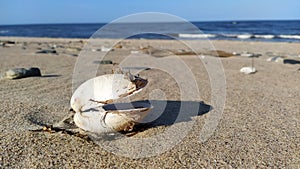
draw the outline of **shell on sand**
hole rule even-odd
[[[83,130],[99,134],[107,132],[124,131],[130,131],[136,123],[140,122],[150,111],[152,108],[151,104],[143,102],[127,103],[120,103],[112,104],[117,100],[134,94],[142,90],[147,85],[148,81],[139,77],[130,75],[129,76],[122,74],[108,74],[93,78],[85,82],[77,88],[73,95],[72,95],[70,103],[72,108],[76,113],[74,116],[74,121],[77,126]]]
[[[246,74],[251,74],[256,73],[256,69],[253,67],[244,67],[240,69],[240,72]]]

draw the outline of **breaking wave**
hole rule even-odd
[[[178,37],[185,38],[213,38],[217,36],[218,35],[212,34],[179,34]]]
[[[278,37],[280,38],[287,39],[300,39],[300,35],[279,35]]]
[[[263,35],[259,34],[178,34],[178,37],[183,38],[195,39],[208,38],[215,38],[219,39],[228,38],[247,39],[300,39],[300,35],[277,35],[267,34]]]

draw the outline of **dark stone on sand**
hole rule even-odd
[[[17,68],[11,69],[5,72],[3,77],[7,79],[17,79],[24,78],[28,77],[41,76],[41,73],[39,68],[33,67],[28,69],[22,68]]]
[[[102,60],[100,61],[94,61],[94,63],[99,64],[112,64],[114,63],[110,60]]]
[[[36,52],[36,53],[49,54],[57,54],[57,51],[53,49],[48,49],[44,50],[41,50]]]
[[[151,70],[151,68],[147,67],[122,67],[122,69],[126,70],[130,70],[128,71],[133,70]]]
[[[300,64],[300,61],[299,60],[289,59],[284,59],[283,62],[285,64]]]
[[[2,46],[5,47],[11,47],[15,45],[17,43],[13,41],[2,41]]]

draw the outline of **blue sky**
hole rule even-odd
[[[22,24],[45,23],[90,23],[109,22],[123,16],[139,12],[161,12],[176,15],[190,21],[208,21],[231,20],[275,20],[300,19],[300,0],[102,0],[104,1],[98,0],[2,0],[0,4],[0,25],[11,24]]]

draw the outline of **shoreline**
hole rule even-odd
[[[159,40],[164,41],[171,41],[175,40],[188,41],[207,41],[205,40],[214,41],[220,41],[239,42],[248,42],[273,43],[287,43],[291,44],[296,43],[296,44],[300,43],[300,41],[288,41],[290,42],[284,41],[272,41],[256,40],[244,39],[246,40],[240,39],[211,39],[207,38],[199,39],[180,39],[180,37],[176,37],[179,39],[149,39],[143,38],[125,39],[128,40],[147,40],[151,41],[151,40],[155,41]],[[93,39],[92,36],[88,38],[73,38],[55,37],[35,37],[17,36],[0,36],[0,39],[22,39],[26,40],[27,39],[42,39],[47,40],[45,39],[52,40],[57,40],[61,39],[62,40],[86,40]],[[96,40],[120,40],[120,38],[100,38]]]
[[[113,44],[111,43],[123,43],[121,42],[128,43],[133,42],[140,45],[140,48],[144,44],[154,45],[154,47],[161,48],[163,49],[164,47],[156,44],[162,43],[163,44],[167,44],[171,43],[176,44],[177,47],[184,49],[186,49],[186,44],[192,45],[187,49],[192,50],[203,50],[204,48],[208,48],[212,50],[222,50],[228,52],[246,52],[259,53],[263,55],[266,53],[272,53],[275,55],[282,55],[287,54],[293,56],[297,58],[300,54],[300,43],[294,42],[274,42],[252,41],[218,40],[174,40],[158,39],[160,40],[154,39],[124,39],[126,40],[120,39],[92,39],[70,38],[46,38],[24,37],[0,37],[0,41],[14,41],[23,43],[24,42],[49,43],[49,42],[54,43],[65,43],[78,42],[82,43],[81,48],[88,45],[86,43],[96,43],[94,44],[100,43],[98,47],[103,46],[108,46]],[[107,42],[107,45],[102,44],[103,42]],[[203,47],[199,47],[199,45],[203,45]],[[259,49],[262,48],[262,50]]]

